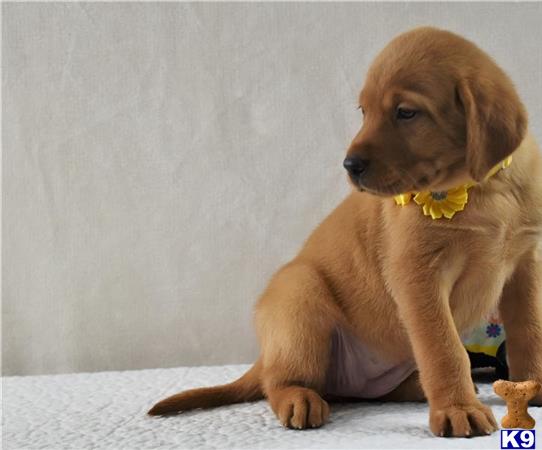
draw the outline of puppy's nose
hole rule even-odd
[[[357,177],[367,170],[367,168],[369,165],[369,161],[356,156],[349,156],[343,161],[343,165],[350,175]]]

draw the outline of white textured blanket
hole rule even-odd
[[[291,448],[422,449],[443,448],[472,449],[477,448],[500,449],[499,432],[491,436],[468,439],[445,439],[433,437],[428,429],[428,413],[426,404],[395,404],[365,403],[332,405],[331,422],[321,429],[301,431],[288,430],[281,427],[265,401],[236,405],[203,411],[195,411],[165,418],[145,416],[146,411],[156,400],[184,389],[227,382],[239,376],[248,366],[234,366],[185,368],[47,376],[3,377],[3,449],[45,448],[50,449],[69,448],[74,449],[105,448],[109,449],[178,448],[222,449],[227,448]],[[504,415],[504,406],[488,384],[480,384],[480,395],[482,400],[491,406],[498,420]],[[531,408],[530,412],[537,420],[539,430],[542,423],[542,408]]]

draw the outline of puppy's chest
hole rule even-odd
[[[533,220],[533,215],[528,217],[517,208],[510,208],[499,215],[491,214],[480,214],[476,218],[472,213],[462,224],[464,228],[459,228],[451,242],[450,249],[451,261],[460,261],[460,266],[450,294],[450,303],[459,329],[475,325],[475,318],[481,318],[497,305],[506,282],[510,279],[524,254],[535,247],[540,239],[540,224]]]
[[[463,240],[463,244],[469,256],[479,262],[491,267],[496,264],[505,269],[515,266],[523,254],[536,246],[542,237],[542,213],[538,209],[542,209],[542,205],[532,203],[526,204],[516,200],[516,196],[503,194],[497,208],[487,205],[483,208],[474,204],[471,211],[467,210],[464,217],[459,217],[457,233]]]

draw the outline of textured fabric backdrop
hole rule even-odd
[[[273,271],[294,255],[309,232],[349,192],[341,164],[345,150],[361,119],[355,101],[369,62],[391,37],[414,26],[430,24],[460,32],[490,52],[514,79],[528,107],[536,136],[542,139],[542,3],[285,4],[3,3],[3,324],[3,373],[28,374],[248,362],[256,357],[257,347],[252,326],[252,307]]]

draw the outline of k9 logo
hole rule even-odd
[[[509,429],[501,430],[501,449],[535,449],[535,430],[523,430]]]

